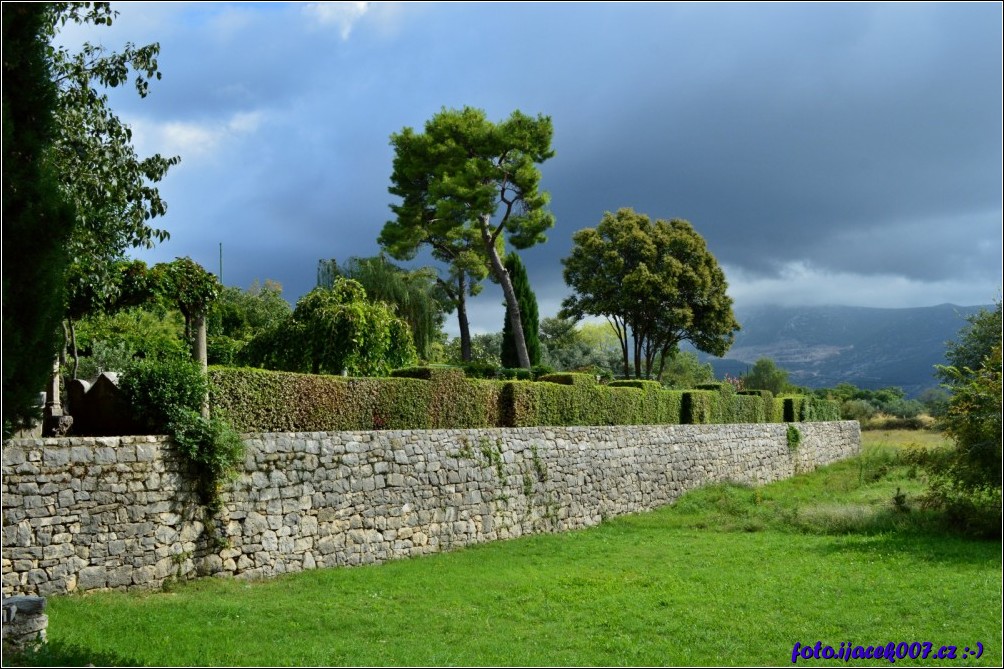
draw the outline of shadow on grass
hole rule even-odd
[[[947,566],[983,566],[1001,563],[1001,543],[999,539],[982,539],[959,536],[944,528],[940,532],[907,528],[901,531],[893,531],[877,534],[850,533],[842,535],[847,541],[832,542],[814,547],[815,551],[822,555],[857,553],[881,558],[893,555],[903,555],[915,559]]]
[[[57,640],[46,642],[18,651],[9,651],[4,648],[3,666],[85,667],[90,666],[142,666],[139,660],[114,653],[99,651],[82,646]]]

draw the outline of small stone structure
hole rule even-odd
[[[46,642],[46,633],[49,619],[45,613],[46,600],[42,597],[34,596],[15,596],[2,598],[2,640],[5,648],[22,649],[37,641]]]
[[[92,381],[75,379],[67,382],[68,408],[73,420],[72,425],[72,435],[93,436],[105,436],[129,434],[135,432],[136,425],[131,418],[131,411],[118,387],[118,372],[102,372]]]
[[[224,508],[215,519],[208,519],[173,447],[165,437],[115,437],[12,440],[4,444],[2,487],[3,592],[47,595],[106,588],[158,587],[168,579],[203,575],[260,577],[312,568],[370,563],[540,532],[563,531],[595,525],[607,517],[652,509],[669,503],[688,490],[713,482],[768,483],[856,454],[861,446],[858,422],[797,423],[802,438],[796,450],[788,447],[788,424],[561,427],[250,434],[243,473],[223,491]]]

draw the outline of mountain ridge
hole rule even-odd
[[[767,357],[787,371],[792,384],[814,388],[832,387],[844,382],[863,388],[874,389],[892,386],[901,387],[910,398],[939,384],[934,374],[934,365],[944,364],[945,342],[957,339],[959,331],[967,325],[966,318],[984,309],[993,309],[992,305],[962,306],[945,303],[929,307],[887,308],[843,306],[788,307],[775,305],[765,305],[736,310],[736,316],[742,327],[726,357],[718,358],[699,353],[702,362],[711,362],[718,378],[727,373],[734,376],[744,373],[760,358]]]

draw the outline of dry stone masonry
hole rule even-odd
[[[856,454],[861,444],[857,422],[798,423],[801,439],[797,449],[789,449],[786,424],[565,427],[268,434],[249,435],[244,472],[224,489],[224,509],[214,518],[207,517],[170,444],[164,437],[126,437],[27,439],[8,441],[3,448],[2,582],[4,595],[48,595],[87,590],[160,587],[166,580],[203,575],[261,577],[319,567],[372,563],[540,532],[563,531],[595,525],[608,517],[651,509],[670,503],[685,491],[713,482],[768,483]]]

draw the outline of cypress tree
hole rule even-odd
[[[540,365],[541,347],[539,336],[539,318],[538,307],[535,295],[530,286],[525,267],[516,253],[512,252],[506,255],[505,266],[513,285],[520,311],[521,322],[531,365]],[[501,360],[503,367],[512,368],[519,367],[519,361],[511,325],[507,314],[505,319],[501,349]]]

